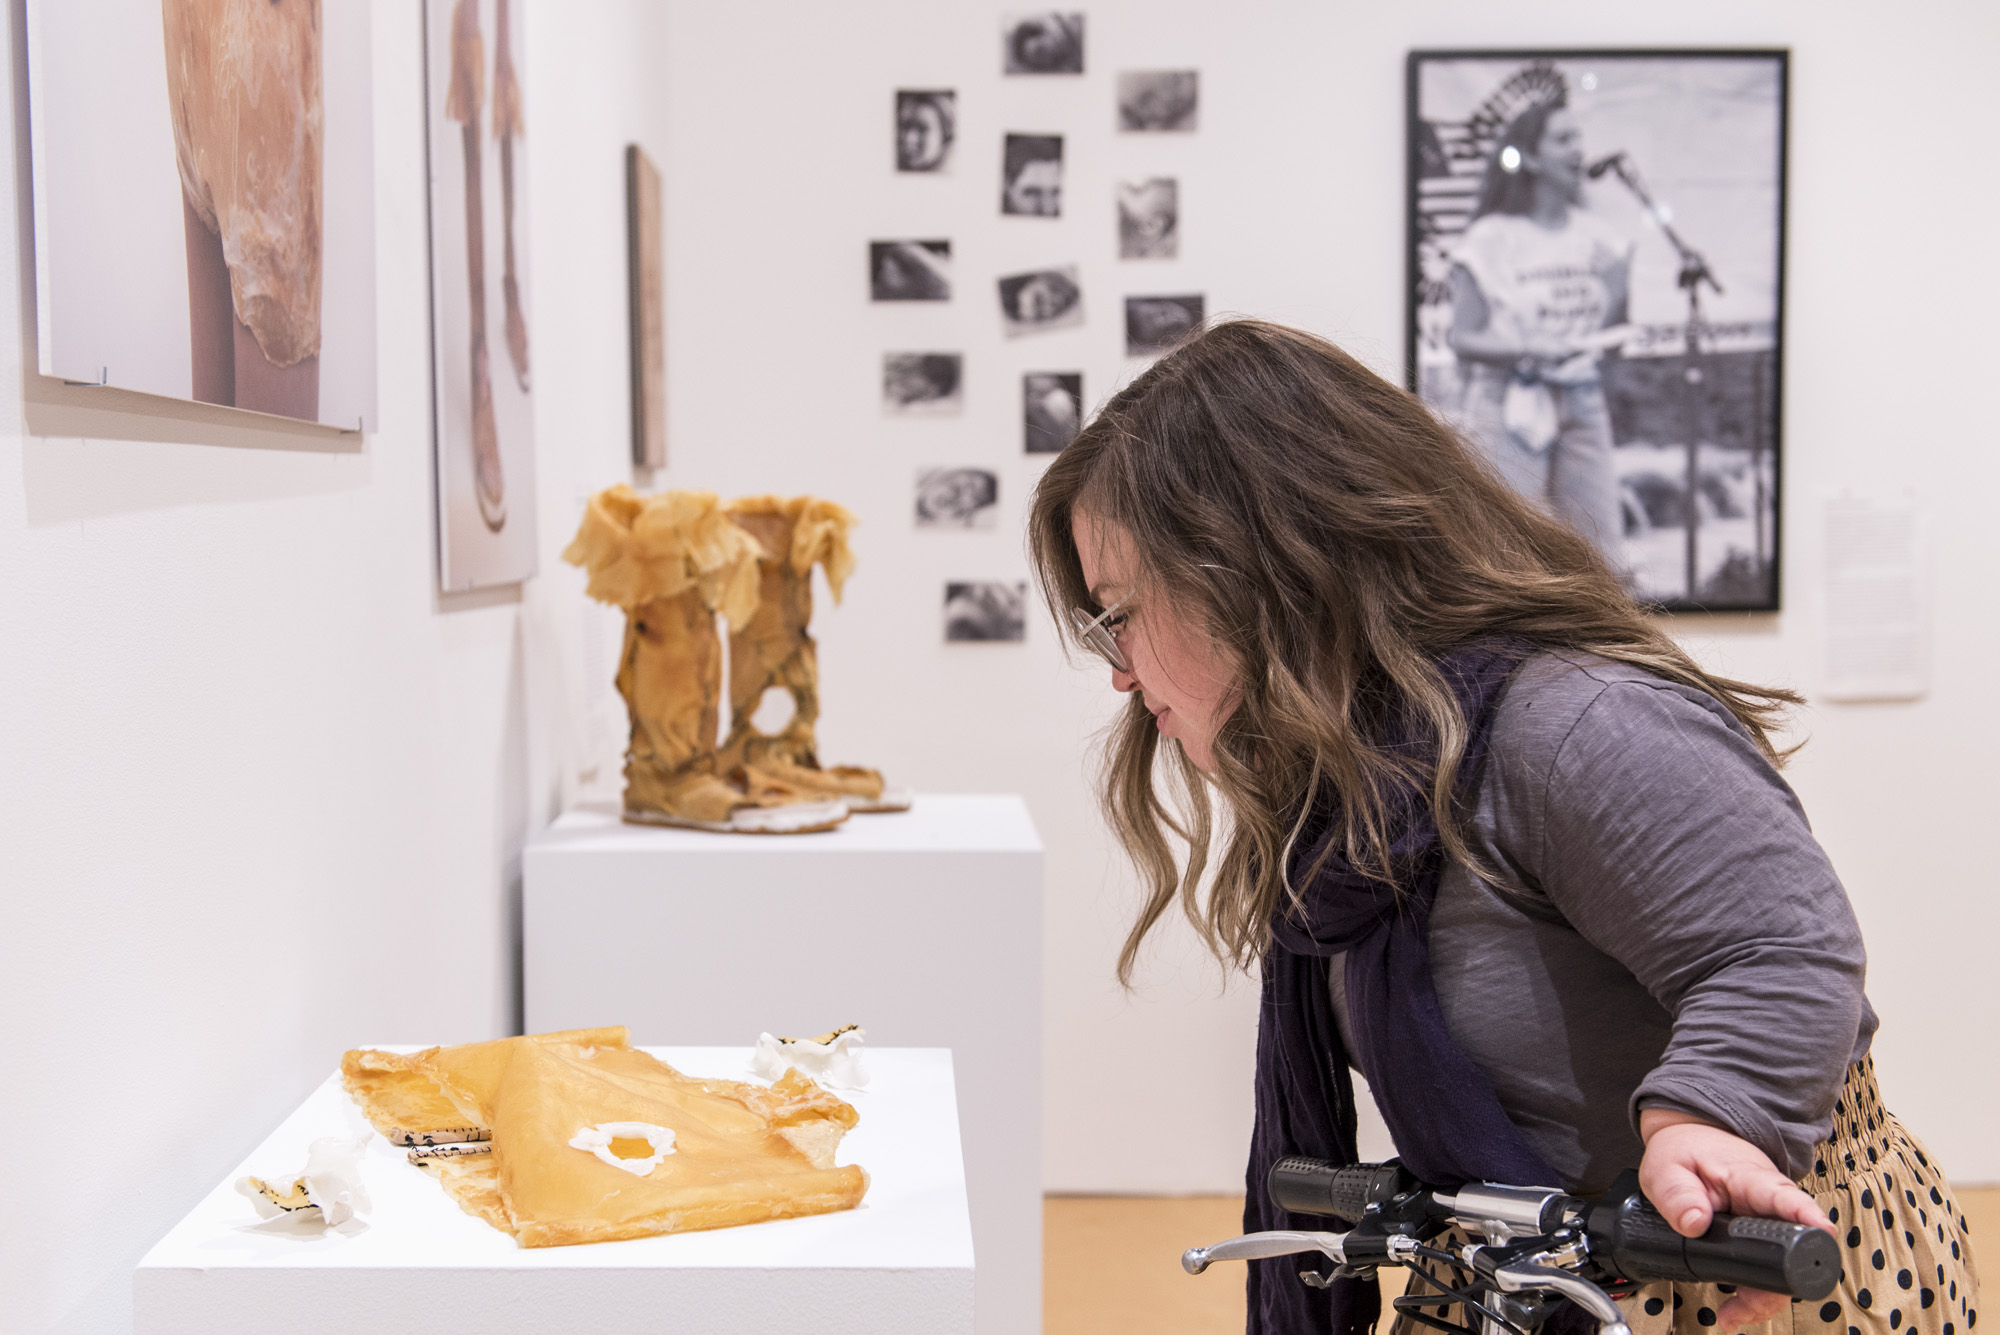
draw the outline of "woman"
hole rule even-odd
[[[1407,1166],[1433,1183],[1498,1180],[1600,1192],[1627,1166],[1679,1231],[1696,1235],[1718,1209],[1835,1228],[1845,1246],[1843,1287],[1821,1305],[1700,1286],[1647,1286],[1629,1307],[1637,1335],[1773,1324],[1812,1332],[1969,1331],[1977,1303],[1963,1217],[1934,1163],[1876,1100],[1868,1056],[1875,1020],[1863,994],[1864,951],[1844,893],[1777,770],[1781,713],[1797,696],[1708,674],[1639,610],[1587,540],[1516,495],[1418,401],[1310,334],[1242,320],[1200,333],[1118,393],[1043,474],[1030,515],[1032,552],[1048,602],[1132,698],[1112,735],[1103,801],[1149,892],[1120,962],[1127,977],[1144,936],[1176,902],[1222,958],[1261,970],[1263,995],[1246,1227],[1316,1227],[1271,1208],[1261,1188],[1269,1164],[1286,1153],[1354,1160],[1350,1061],[1365,1074]],[[1251,1330],[1362,1332],[1374,1315],[1373,1285],[1307,1289],[1292,1259],[1252,1263]]]
[[[1452,350],[1468,369],[1466,411],[1469,433],[1515,490],[1566,518],[1616,566],[1623,535],[1620,496],[1612,458],[1613,436],[1597,362],[1606,332],[1625,325],[1632,244],[1583,208],[1584,152],[1576,120],[1559,98],[1535,103],[1509,123],[1489,161],[1471,224],[1458,244],[1449,276]]]

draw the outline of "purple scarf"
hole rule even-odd
[[[1283,908],[1273,917],[1273,940],[1262,962],[1262,995],[1256,1062],[1256,1118],[1247,1177],[1245,1230],[1326,1228],[1325,1220],[1279,1211],[1265,1196],[1265,1175],[1277,1158],[1298,1153],[1342,1164],[1356,1162],[1354,1092],[1327,987],[1327,957],[1345,952],[1344,982],[1357,1067],[1364,1072],[1404,1164],[1422,1181],[1449,1188],[1477,1179],[1533,1185],[1554,1184],[1554,1173],[1508,1119],[1490,1082],[1450,1036],[1430,972],[1427,930],[1446,859],[1424,792],[1406,787],[1389,795],[1390,852],[1402,897],[1334,852],[1305,889],[1303,912]],[[1296,1277],[1304,1258],[1285,1257],[1249,1263],[1249,1335],[1367,1335],[1380,1309],[1375,1281],[1345,1280],[1326,1290],[1308,1288]],[[1532,650],[1524,644],[1484,642],[1452,653],[1438,663],[1470,726],[1457,795],[1464,801],[1476,788],[1498,700],[1514,670]],[[1332,836],[1331,813],[1322,806],[1309,816],[1287,873],[1297,878],[1315,866]],[[1393,724],[1386,743],[1430,756],[1432,746]]]

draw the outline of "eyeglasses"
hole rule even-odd
[[[1128,594],[1095,616],[1085,608],[1075,606],[1071,613],[1076,635],[1080,643],[1104,658],[1115,671],[1129,673],[1132,669],[1117,640],[1115,627],[1108,623],[1132,596]]]

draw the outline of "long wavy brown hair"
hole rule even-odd
[[[1308,810],[1332,807],[1336,848],[1362,870],[1390,879],[1386,796],[1407,784],[1426,794],[1448,854],[1476,868],[1453,798],[1469,727],[1437,661],[1452,649],[1497,636],[1614,659],[1710,694],[1744,725],[1774,764],[1784,759],[1773,737],[1796,694],[1714,676],[1697,665],[1625,591],[1588,540],[1517,495],[1419,401],[1319,337],[1267,322],[1233,319],[1192,337],[1111,399],[1044,473],[1032,501],[1028,538],[1041,589],[1065,636],[1071,607],[1093,608],[1072,529],[1078,512],[1129,533],[1139,573],[1133,603],[1142,624],[1148,603],[1166,606],[1235,668],[1236,702],[1217,733],[1211,772],[1199,772],[1176,745],[1164,758],[1153,719],[1136,693],[1108,734],[1101,796],[1110,825],[1142,874],[1148,897],[1120,955],[1119,976],[1128,982],[1142,941],[1176,901],[1219,958],[1246,968],[1261,955],[1286,886],[1285,855]],[[1384,744],[1393,718],[1417,730],[1430,761]],[[1205,900],[1198,888],[1213,862],[1213,880]],[[1228,813],[1219,827],[1214,793]]]

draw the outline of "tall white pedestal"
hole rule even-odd
[[[366,1229],[348,1236],[283,1220],[263,1222],[231,1185],[242,1175],[274,1176],[300,1169],[313,1139],[367,1128],[334,1076],[142,1259],[134,1278],[136,1335],[545,1335],[550,1332],[700,1331],[710,1335],[760,1335],[792,1329],[838,1335],[968,1335],[972,1331],[973,1253],[956,1129],[951,1054],[943,1050],[871,1050],[871,1087],[850,1097],[862,1119],[843,1141],[836,1160],[869,1170],[870,1190],[857,1210],[724,1229],[577,1246],[531,1249],[465,1213],[399,1149],[372,1132],[362,1171],[375,1208]],[[652,1048],[653,1053],[687,1074],[743,1079],[750,1048]]]
[[[832,832],[791,836],[731,836],[622,824],[613,810],[568,812],[524,852],[524,1018],[529,1032],[617,1023],[630,1025],[634,1042],[750,1044],[761,1031],[803,1037],[849,1022],[864,1024],[871,1044],[953,1048],[976,1257],[978,1335],[1021,1335],[1041,1328],[1041,1055],[1042,849],[1019,796],[925,796],[907,813],[855,816]]]

